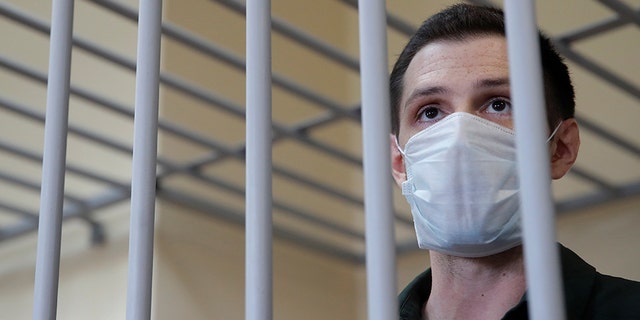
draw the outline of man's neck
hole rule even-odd
[[[520,246],[496,255],[480,258],[464,258],[451,256],[431,251],[432,287],[424,312],[426,319],[500,319],[505,313],[519,302],[526,289],[522,247]]]

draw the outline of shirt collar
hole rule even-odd
[[[399,320],[422,320],[422,315],[423,307],[429,297],[432,283],[431,269],[428,269],[415,278],[403,291],[399,296],[399,308],[400,312],[399,316]]]
[[[587,305],[596,277],[596,270],[577,255],[566,247],[560,245],[560,250],[565,299],[565,307],[567,311],[567,315],[569,319],[581,319],[586,310]],[[400,320],[422,320],[422,313],[423,307],[429,296],[431,288],[431,270],[428,269],[413,280],[403,291],[399,296]],[[503,319],[521,319],[527,315],[527,295],[525,293],[518,304],[507,313]]]
[[[596,276],[596,271],[594,267],[590,265],[569,249],[559,244],[562,272],[563,286],[565,301],[565,308],[568,319],[583,319],[586,311],[592,289]],[[528,319],[528,309],[527,296],[526,291],[519,303],[513,308],[506,313],[503,319]]]

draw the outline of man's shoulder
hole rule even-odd
[[[431,288],[431,269],[427,269],[411,281],[398,296],[400,320],[418,320],[422,319],[422,308],[429,296]]]
[[[640,282],[603,274],[598,272],[594,267],[590,265],[569,249],[562,247],[561,251],[562,255],[566,302],[568,314],[581,319],[640,319]]]
[[[613,276],[606,275],[598,273],[595,280],[593,290],[593,311],[595,319],[640,319],[640,282]]]
[[[598,273],[597,278],[596,285],[603,294],[612,295],[610,294],[627,295],[631,295],[635,297],[640,294],[640,282],[632,280],[614,276],[603,274]],[[640,304],[640,300],[637,300],[639,305]]]

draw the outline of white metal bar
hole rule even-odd
[[[271,19],[270,15],[271,5],[270,0],[248,0],[246,7],[246,147],[246,235],[245,316],[247,320],[269,320],[273,318],[272,300],[272,235],[271,148],[271,42],[270,34]]]
[[[157,141],[159,86],[160,52],[162,5],[162,0],[140,0],[139,5],[140,12],[138,26],[136,87],[133,152],[133,160],[131,194],[131,208],[127,300],[127,320],[133,320],[150,319],[152,284],[155,194],[157,152]]]
[[[537,320],[564,319],[564,302],[560,272],[559,251],[556,241],[554,208],[550,188],[551,182],[548,149],[546,141],[547,126],[541,65],[539,41],[535,15],[535,4],[533,0],[505,0],[505,17],[509,59],[512,99],[515,106],[514,110],[518,166],[520,189],[526,270],[528,288],[529,312],[531,319]]]
[[[368,303],[368,319],[398,319],[395,250],[394,221],[391,194],[390,155],[389,143],[390,125],[388,113],[389,100],[388,85],[388,71],[385,3],[381,0],[359,0],[359,21],[361,69],[360,75],[361,81],[363,140],[363,159],[365,198],[366,258]]]
[[[73,0],[52,0],[52,10],[46,112],[41,193],[34,292],[33,319],[55,319],[57,310],[57,297],[59,274],[61,235],[67,137],[71,55],[71,45],[73,21]]]

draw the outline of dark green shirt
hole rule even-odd
[[[640,319],[640,282],[633,281],[601,274],[572,251],[561,245],[561,253],[562,275],[564,283],[565,299],[568,320],[581,319],[597,320],[634,319]],[[422,310],[429,296],[431,287],[431,270],[428,269],[413,280],[402,292],[399,296],[399,302],[400,320],[422,320]],[[502,319],[508,320],[513,319],[528,319],[527,300],[525,294],[517,305],[506,313]]]

